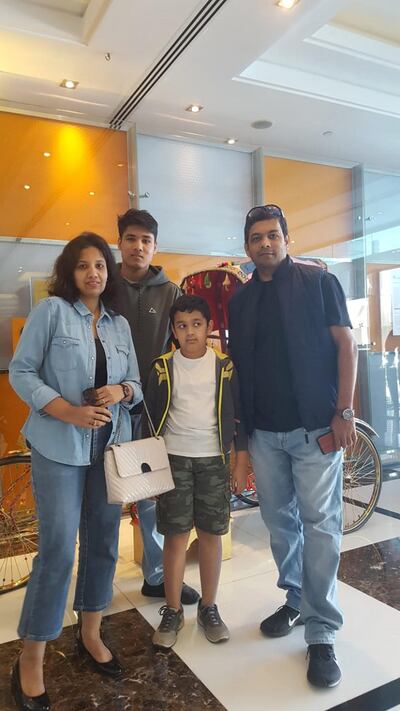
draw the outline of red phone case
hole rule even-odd
[[[327,454],[336,451],[336,447],[333,432],[334,431],[331,430],[317,438],[317,442],[320,449],[323,454]]]

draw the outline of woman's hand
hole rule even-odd
[[[125,398],[124,390],[120,384],[114,385],[107,385],[102,387],[95,390],[96,396],[96,406],[108,407],[120,402]]]
[[[110,411],[105,407],[86,405],[81,406],[70,406],[65,421],[78,427],[96,429],[105,425],[111,422],[112,416]]]

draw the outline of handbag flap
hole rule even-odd
[[[169,460],[164,441],[162,437],[153,437],[111,446],[119,476],[123,478],[148,472],[155,471],[169,467]]]

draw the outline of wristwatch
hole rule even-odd
[[[131,392],[131,390],[128,384],[123,382],[119,384],[122,387],[124,395],[124,399],[130,396]]]
[[[341,417],[346,421],[350,421],[354,418],[355,414],[354,410],[352,408],[348,407],[348,408],[341,409],[337,409],[335,410],[335,414]]]

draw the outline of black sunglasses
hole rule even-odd
[[[278,205],[274,204],[269,204],[265,205],[256,206],[249,210],[246,216],[246,221],[256,214],[263,214],[267,213],[269,217],[270,216],[276,216],[281,217],[285,219],[285,216],[283,211]]]

